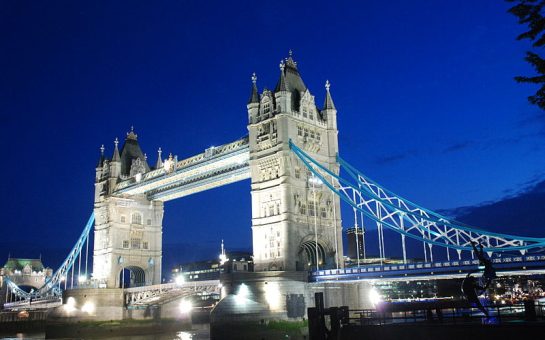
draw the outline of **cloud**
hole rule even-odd
[[[522,184],[523,189],[513,194],[513,190],[506,190],[507,196],[492,202],[487,202],[474,206],[468,206],[445,210],[441,213],[453,217],[457,220],[464,223],[491,231],[524,236],[545,237],[545,200],[545,180],[543,175],[537,176]]]
[[[502,137],[477,140],[468,139],[454,142],[445,146],[439,147],[435,149],[429,149],[424,152],[415,149],[400,153],[395,153],[377,156],[375,160],[378,165],[385,165],[401,161],[413,157],[419,157],[423,156],[427,157],[442,154],[460,152],[473,149],[491,149],[507,145],[512,145],[521,143],[526,140],[543,136],[545,136],[545,128],[542,133],[529,133],[523,134],[513,137]],[[531,151],[536,152],[541,151],[541,148],[532,148]]]
[[[403,154],[395,154],[383,156],[380,156],[376,158],[376,163],[381,165],[393,163],[407,158],[411,155],[407,153]]]
[[[470,148],[471,147],[476,145],[477,143],[474,141],[470,140],[466,140],[466,141],[457,142],[448,146],[443,149],[443,153],[448,153],[455,152]]]

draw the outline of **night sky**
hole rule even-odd
[[[259,89],[274,87],[279,76],[279,62],[292,49],[304,81],[321,107],[325,93],[324,82],[328,78],[338,114],[340,155],[386,187],[428,208],[445,210],[494,204],[528,193],[545,178],[545,115],[525,100],[536,88],[516,83],[512,77],[533,73],[522,57],[530,43],[514,39],[524,30],[507,11],[511,4],[500,1],[376,1],[354,2],[230,2],[186,1],[48,2],[0,1],[0,143],[2,147],[1,188],[0,256],[37,257],[42,252],[45,264],[56,267],[80,234],[93,207],[94,173],[101,143],[111,158],[114,138],[123,139],[133,125],[151,165],[155,164],[158,146],[184,159],[209,147],[231,142],[247,134],[246,102],[250,93],[252,72],[257,72]],[[250,184],[248,180],[165,204],[164,237],[166,262],[191,260],[215,254],[223,237],[228,249],[251,249]],[[545,230],[525,225],[495,225],[494,209],[477,220],[492,230],[507,230],[515,234],[544,236]],[[350,210],[344,205],[344,226],[351,225]],[[525,215],[530,222],[541,223],[540,216]]]

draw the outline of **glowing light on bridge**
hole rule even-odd
[[[185,299],[180,302],[179,309],[182,314],[185,314],[190,313],[193,308],[193,305],[191,301]]]
[[[175,279],[175,283],[179,286],[183,285],[186,281],[185,280],[185,276],[184,278],[183,274],[178,275]]]
[[[264,288],[266,301],[267,301],[271,310],[275,310],[280,308],[281,306],[281,296],[278,284],[275,282],[265,282]]]
[[[75,298],[71,297],[68,297],[68,298],[65,305],[63,307],[64,311],[69,314],[70,313],[74,312],[76,309],[76,302]]]
[[[237,304],[242,305],[246,304],[246,300],[248,297],[250,293],[250,291],[247,285],[243,283],[239,286],[237,294],[236,293],[235,297]]]
[[[95,313],[96,307],[94,303],[90,302],[87,302],[81,307],[81,311],[90,315],[92,315]]]
[[[369,296],[368,296],[370,301],[373,306],[377,306],[382,300],[382,298],[378,291],[373,287],[374,288],[371,288],[369,292]]]

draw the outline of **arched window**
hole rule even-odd
[[[141,225],[142,223],[142,215],[136,212],[132,214],[131,219],[131,223],[133,224],[137,224]]]

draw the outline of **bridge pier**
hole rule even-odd
[[[297,271],[276,271],[274,272],[242,272],[222,274],[221,279],[222,287],[221,300],[212,311],[210,319],[211,339],[240,339],[245,331],[255,331],[256,327],[265,330],[270,322],[277,322],[299,324],[303,325],[303,321],[307,319],[307,307],[314,307],[314,293],[323,292],[325,307],[347,306],[351,309],[367,309],[373,307],[369,298],[372,285],[367,282],[355,282],[351,283],[341,282],[308,283],[308,273]],[[301,331],[306,331],[306,327],[301,327]]]

